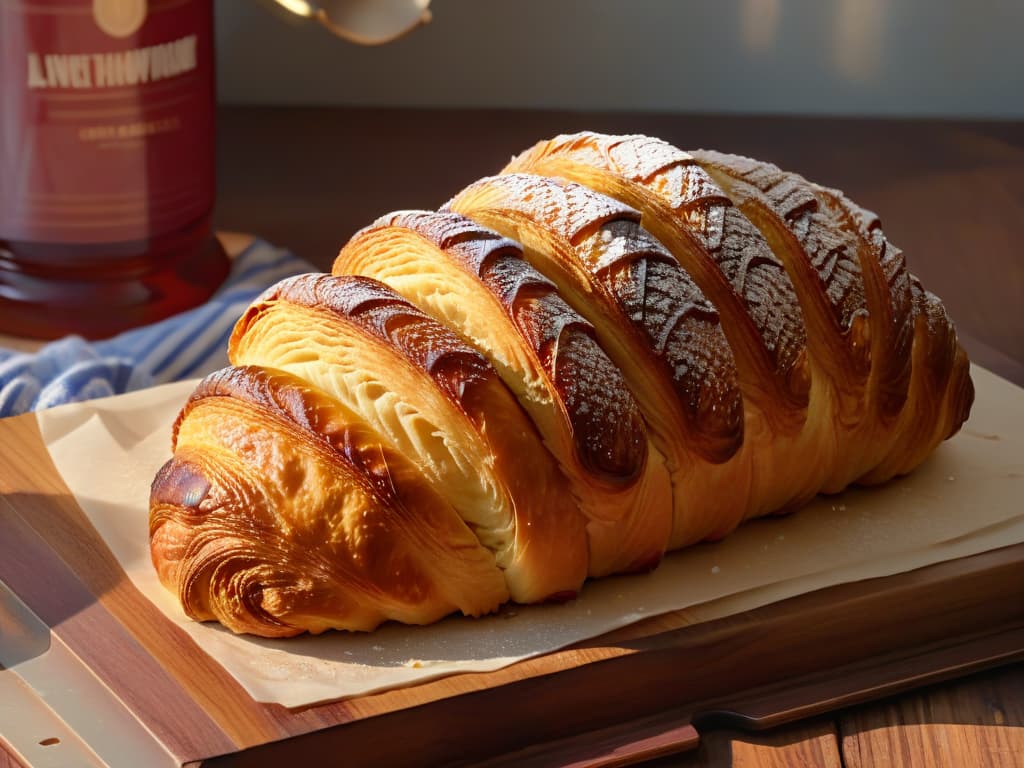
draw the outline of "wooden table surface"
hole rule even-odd
[[[652,134],[685,148],[712,148],[765,159],[847,193],[854,200],[880,214],[889,239],[904,249],[911,269],[928,288],[943,298],[974,361],[1024,386],[1024,123],[980,123],[636,114],[481,111],[230,108],[220,112],[218,223],[223,229],[256,230],[266,239],[288,247],[325,270],[351,233],[392,209],[437,207],[475,178],[498,171],[510,156],[544,137],[580,130]],[[1024,766],[1024,664],[1015,666],[762,734],[714,731],[696,752],[655,763],[661,768],[786,766],[864,768],[875,766]]]
[[[928,288],[942,297],[973,360],[1024,387],[1024,123],[991,123],[535,112],[255,108],[225,108],[219,114],[219,182],[217,224],[220,229],[256,232],[327,270],[338,249],[354,231],[392,209],[437,207],[471,180],[498,171],[510,156],[544,137],[584,129],[655,134],[683,148],[707,147],[759,157],[845,191],[853,200],[880,213],[889,239],[904,249],[911,269]],[[653,767],[784,766],[864,768],[878,766],[1024,766],[1024,664],[1017,664],[758,734],[722,729],[703,734],[699,750],[648,764]],[[19,765],[0,748],[0,768]]]

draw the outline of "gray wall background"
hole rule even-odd
[[[560,109],[1024,118],[1024,0],[502,0],[434,0],[433,22],[403,39],[381,47],[363,48],[334,37],[314,22],[290,23],[255,0],[216,0],[220,101],[229,104],[526,107]]]

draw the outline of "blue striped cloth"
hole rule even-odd
[[[227,365],[226,345],[234,323],[245,309],[263,290],[284,277],[314,270],[311,265],[287,251],[257,240],[235,258],[227,280],[209,301],[194,309],[150,325],[134,329],[103,341],[89,342],[73,335],[50,343],[31,354],[0,348],[0,417],[116,394],[181,379],[200,376]]]

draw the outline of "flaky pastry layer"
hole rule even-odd
[[[275,637],[337,629],[368,630],[387,620],[425,624],[453,611],[479,616],[507,599],[528,602],[572,597],[587,577],[654,567],[666,550],[725,535],[747,518],[791,509],[820,492],[836,492],[853,482],[872,484],[911,471],[966,420],[974,396],[968,361],[942,304],[909,273],[904,255],[887,240],[877,217],[835,191],[761,161],[704,150],[688,153],[655,138],[580,133],[541,142],[515,158],[500,174],[467,186],[440,212],[404,211],[386,215],[351,238],[334,263],[334,275],[307,275],[283,281],[254,302],[237,324],[228,350],[234,367],[208,377],[185,406],[175,429],[174,455],[154,480],[151,501],[151,552],[159,577],[194,619],[219,621],[233,630]]]
[[[569,307],[557,293],[554,284],[525,262],[519,245],[458,214],[408,211],[389,215],[356,235],[342,250],[334,266],[335,272],[365,274],[382,280],[440,321],[447,323],[491,360],[530,415],[569,482],[572,494],[589,523],[587,541],[591,575],[650,568],[661,559],[671,515],[669,480],[659,455],[650,453],[642,418],[619,368],[601,351],[591,325]],[[653,507],[662,512],[638,514]]]
[[[233,631],[280,637],[335,628],[370,630],[386,619],[424,625],[456,610],[473,616],[487,613],[509,597],[504,578],[493,557],[444,497],[436,493],[412,463],[388,445],[358,416],[295,376],[263,367],[229,368],[206,377],[185,406],[175,428],[174,457],[157,473],[150,499],[151,554],[161,581],[178,596],[188,616],[201,620],[216,619]]]

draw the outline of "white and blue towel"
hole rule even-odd
[[[0,417],[116,394],[177,380],[202,376],[227,364],[227,342],[236,319],[262,291],[284,277],[314,270],[311,265],[287,251],[257,240],[235,258],[228,278],[214,296],[199,307],[153,324],[128,331],[106,340],[91,343],[73,335],[48,344],[35,352],[26,353],[0,348]]]

